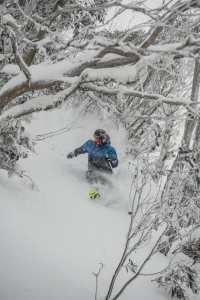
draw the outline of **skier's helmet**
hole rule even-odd
[[[109,137],[105,130],[101,129],[97,129],[96,131],[95,129],[94,135],[95,143],[98,145],[102,145],[108,143],[109,139]]]

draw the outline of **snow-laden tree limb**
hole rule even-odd
[[[35,112],[44,111],[49,110],[55,108],[62,103],[73,93],[77,90],[81,80],[77,79],[66,89],[60,92],[55,95],[47,96],[41,96],[34,99],[33,100],[23,104],[19,105],[17,105],[5,111],[0,117],[0,121],[12,119],[19,118],[29,115]]]
[[[53,65],[48,65],[34,66],[29,68],[31,75],[31,82],[29,83],[22,78],[21,74],[20,74],[9,81],[0,91],[0,108],[2,108],[6,105],[13,99],[21,95],[26,92],[30,91],[39,90],[50,87],[56,84],[60,84],[69,80],[69,77],[73,77],[80,76],[83,71],[88,68],[108,68],[117,65],[125,65],[131,62],[135,62],[136,57],[125,57],[110,59],[106,61],[101,61],[101,58],[97,57],[98,52],[85,52],[81,54],[80,63],[78,59],[74,59],[74,61],[70,62],[66,60]]]
[[[61,86],[63,82],[68,82],[69,77],[74,77],[85,76],[84,81],[95,80],[100,82],[105,79],[112,80],[118,84],[122,82],[124,84],[137,81],[139,77],[139,73],[142,68],[148,66],[148,62],[152,57],[152,51],[158,59],[164,54],[170,55],[173,57],[182,57],[185,55],[195,54],[199,48],[199,40],[191,38],[176,44],[160,46],[149,46],[157,39],[158,31],[154,37],[151,33],[141,45],[142,47],[132,48],[124,43],[114,42],[107,46],[98,46],[94,49],[94,44],[91,43],[93,50],[89,50],[90,45],[86,43],[87,50],[82,50],[86,57],[77,57],[72,59],[73,63],[69,63],[70,59],[63,60],[62,63],[58,63],[50,65],[45,64],[27,69],[22,60],[20,61],[23,72],[29,80],[29,83],[25,81],[20,74],[4,85],[0,92],[0,107],[1,109],[13,99],[27,92],[51,87],[57,84]],[[164,11],[161,17],[156,21],[156,25],[161,21],[163,23],[168,22],[174,18],[179,10],[184,11],[194,7],[198,7],[197,1],[183,1],[180,3],[177,2]],[[112,1],[111,3],[107,3],[101,7],[107,8],[114,5],[120,6],[123,4],[118,1]],[[188,105],[170,98],[166,103],[164,98],[164,103],[180,105]],[[133,95],[140,97],[147,99],[145,93],[141,93],[137,91],[133,91]],[[66,7],[62,9],[71,9],[76,10],[77,4],[64,6]],[[101,91],[108,94],[119,93],[114,90],[111,93],[106,87]],[[84,9],[100,9],[100,7],[92,6],[84,6]],[[148,99],[159,100],[163,97],[151,97]],[[122,79],[119,77],[126,73],[126,76]],[[157,25],[162,30],[164,25]],[[153,30],[156,31],[156,27],[152,26]],[[97,84],[95,89],[100,88]],[[92,91],[94,86],[90,85]],[[132,4],[125,4],[131,7]],[[30,80],[30,74],[31,74],[31,83]],[[140,9],[144,7],[139,6]]]
[[[25,13],[19,4],[18,0],[14,0],[14,1],[17,6],[17,7],[22,15],[23,15],[23,17],[29,21],[33,24],[34,24],[34,25],[38,32],[42,30],[48,33],[52,33],[51,32],[47,26],[42,25],[36,21],[31,17]]]
[[[114,89],[103,86],[98,86],[92,83],[84,83],[80,86],[86,89],[109,95],[118,95],[133,96],[138,97],[143,99],[143,101],[150,101],[155,100],[161,103],[163,103],[173,105],[183,106],[187,108],[191,105],[191,106],[195,104],[187,98],[184,99],[170,98],[165,97],[158,94],[153,94],[143,93],[125,86],[118,86],[120,87]],[[197,103],[200,104],[200,102]]]
[[[18,32],[20,31],[21,27],[18,23],[14,18],[14,17],[9,14],[6,14],[2,16],[2,25],[5,25],[3,26],[7,25],[9,26]],[[0,24],[1,26],[1,22]]]
[[[11,30],[9,30],[9,34],[11,41],[12,47],[16,62],[18,65],[20,69],[24,74],[28,81],[29,86],[30,85],[31,79],[31,74],[29,70],[22,57],[20,56],[16,39],[15,33]]]
[[[150,28],[146,38],[141,44],[141,48],[147,48],[154,43],[156,39],[161,32],[165,26],[165,24],[169,23],[171,21],[176,17],[182,12],[189,10],[192,8],[198,8],[200,7],[199,2],[198,0],[186,0],[184,1],[177,1],[173,4],[167,10],[161,17],[157,19],[156,24]],[[162,8],[159,9],[162,11]]]
[[[192,107],[194,103],[186,98],[181,100],[177,99],[169,99],[157,94],[152,94],[142,93],[132,89],[121,86],[117,89],[111,89],[104,87],[97,86],[91,83],[83,83],[81,77],[75,81],[66,89],[60,92],[55,95],[49,96],[41,96],[34,99],[30,102],[24,104],[18,105],[5,111],[1,116],[0,121],[4,119],[19,118],[23,116],[26,116],[35,112],[39,112],[39,111],[52,109],[56,107],[64,101],[78,89],[85,89],[109,95],[114,95],[123,94],[127,96],[134,96],[138,98],[142,98],[143,100],[148,102],[155,101],[161,104],[163,103],[172,105],[183,106],[191,113]],[[151,118],[148,116],[137,116],[140,118]],[[200,104],[198,101],[197,104]]]
[[[31,75],[31,81],[27,82],[20,74],[9,81],[0,91],[0,108],[2,108],[6,105],[13,99],[29,91],[40,90],[59,84],[73,80],[74,77],[80,76],[85,77],[83,81],[101,81],[105,79],[113,80],[117,82],[125,84],[129,82],[133,82],[137,80],[139,72],[147,65],[148,67],[148,60],[151,65],[153,61],[159,60],[160,55],[156,54],[142,57],[133,50],[133,52],[121,50],[120,47],[106,47],[97,51],[91,51],[85,50],[77,57],[71,60],[71,63],[67,60],[50,65],[36,65],[29,68]],[[156,95],[146,95],[134,90],[129,90],[128,88],[124,90],[124,94],[134,95],[145,99],[160,100],[165,103],[177,105],[182,105],[186,106],[190,103],[174,99],[163,99],[162,96]],[[116,89],[111,90],[106,87],[100,87],[87,83],[87,88],[108,94],[117,94],[122,92]],[[110,51],[115,52],[114,55],[110,55]],[[121,55],[119,57],[115,57],[116,53]],[[110,56],[107,58],[108,53]]]
[[[194,37],[190,36],[188,36],[183,42],[166,44],[149,46],[147,52],[157,53],[169,55],[174,55],[175,59],[177,56],[178,58],[185,57],[194,57],[200,50],[200,39],[195,39]]]
[[[151,13],[151,9],[148,9],[141,6],[132,4],[131,2],[127,4],[121,3],[121,1],[111,1],[110,3],[106,3],[101,5],[85,6],[77,4],[73,5],[66,4],[63,8],[58,11],[61,13],[70,12],[79,9],[79,10],[92,11],[96,11],[104,9],[106,9],[114,7],[119,7],[124,9],[125,10],[130,10],[144,14],[153,19],[155,19],[155,17],[153,13]]]

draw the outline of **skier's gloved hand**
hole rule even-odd
[[[68,159],[72,159],[74,156],[75,158],[75,156],[74,152],[70,152],[67,156]]]
[[[118,160],[116,159],[113,160],[112,158],[107,155],[106,154],[106,159],[108,162],[110,167],[111,166],[113,168],[117,167],[118,165]]]
[[[105,158],[107,161],[111,161],[111,158],[107,155],[106,154]]]
[[[111,158],[107,156],[106,159],[109,161],[113,160]]]

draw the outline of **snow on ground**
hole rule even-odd
[[[53,112],[44,112],[34,115],[32,122],[28,125],[30,131],[34,136],[67,126],[72,128],[64,133],[38,142],[36,146],[36,153],[30,155],[29,158],[20,162],[23,167],[34,180],[38,187],[38,191],[30,189],[27,183],[15,177],[9,179],[4,171],[0,171],[0,262],[0,300],[39,300],[94,299],[95,285],[95,278],[92,273],[97,271],[100,263],[105,264],[99,279],[99,299],[104,299],[112,274],[122,251],[129,222],[128,207],[128,200],[130,181],[130,175],[128,171],[128,163],[124,153],[125,133],[121,128],[116,129],[109,120],[98,120],[97,116],[86,117],[80,116],[78,111],[59,109]],[[85,180],[84,173],[87,167],[87,156],[83,155],[71,160],[66,160],[66,154],[92,136],[94,129],[102,127],[110,132],[113,145],[118,149],[120,164],[112,179],[115,187],[105,199],[94,201],[87,198],[89,186]],[[165,295],[151,282],[149,277],[140,277],[122,294],[121,299],[162,300],[166,299]],[[165,264],[165,258],[156,256],[145,271],[149,272],[161,270]],[[142,249],[143,256],[148,249]],[[128,275],[124,272],[126,279]]]

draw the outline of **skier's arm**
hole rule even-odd
[[[87,142],[82,145],[82,146],[77,148],[73,151],[68,154],[67,157],[68,158],[72,158],[77,156],[81,154],[88,153],[87,148],[89,141],[87,141]]]
[[[74,156],[78,156],[78,155],[86,153],[84,146],[84,145],[80,147],[75,149],[74,152]]]
[[[111,149],[107,157],[106,158],[113,169],[114,168],[118,166],[118,159],[117,154],[114,148],[111,148]]]
[[[110,155],[106,155],[106,156],[100,158],[96,158],[93,163],[95,165],[100,169],[102,168],[102,169],[110,171],[113,170],[111,169],[117,167],[118,163],[118,161],[115,157],[115,160],[114,158],[112,159]]]
[[[68,158],[72,158],[84,153],[85,153],[85,151],[82,145],[81,147],[77,148],[73,151],[68,154],[67,157]]]
[[[118,159],[114,159],[110,161],[112,168],[114,168],[118,166]]]

